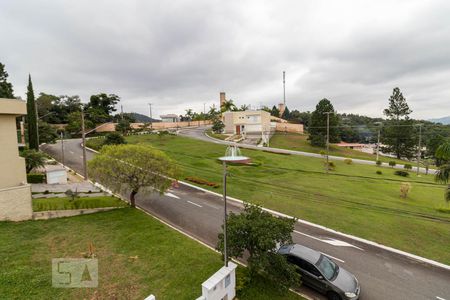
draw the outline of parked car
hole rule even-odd
[[[288,261],[298,267],[298,270],[302,277],[302,282],[308,286],[327,296],[331,300],[354,300],[359,299],[360,291],[360,286],[355,276],[338,265],[325,255],[319,252],[304,246],[297,244],[291,244],[289,245],[284,245],[279,248],[278,253],[286,256]]]

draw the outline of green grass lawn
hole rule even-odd
[[[127,206],[127,203],[115,197],[109,196],[97,196],[93,197],[88,197],[76,198],[73,202],[71,198],[67,197],[59,198],[61,197],[43,198],[33,199],[33,211],[61,210],[80,209],[98,208],[105,207],[123,207]]]
[[[142,212],[131,208],[124,209],[82,216],[41,221],[9,222],[0,222],[0,296],[3,299],[142,299],[153,293],[158,300],[167,299],[196,299],[201,293],[201,283],[218,270],[222,266],[221,255],[182,235]],[[93,244],[99,267],[99,288],[53,288],[51,276],[51,258],[80,258],[87,252],[90,243]],[[294,294],[280,295],[271,285],[256,282],[244,290],[239,299],[303,299]]]
[[[326,148],[312,146],[307,139],[308,135],[304,134],[286,133],[280,132],[276,132],[270,140],[270,147],[301,151],[315,153],[321,153],[321,151],[326,151]],[[330,145],[330,155],[361,159],[367,160],[376,161],[376,155],[374,154],[365,153],[360,151],[339,147],[334,145]],[[405,160],[400,160],[395,158],[385,157],[380,155],[379,157],[380,161],[384,162],[395,161],[399,164],[412,163]]]
[[[230,173],[228,190],[229,195],[248,201],[261,204],[266,207],[342,231],[445,263],[450,264],[450,252],[447,247],[450,243],[450,214],[438,210],[445,206],[443,198],[444,186],[435,184],[431,175],[418,177],[412,171],[409,178],[395,176],[393,168],[354,164],[348,165],[340,161],[335,161],[336,170],[327,175],[323,172],[323,159],[289,155],[283,155],[254,150],[242,149],[243,154],[251,157],[255,166],[229,166]],[[220,184],[222,179],[222,164],[214,158],[224,156],[225,146],[184,137],[168,136],[161,138],[151,135],[126,137],[129,143],[143,143],[163,150],[179,164],[182,172],[181,179],[190,176],[198,177]],[[407,199],[400,198],[400,184],[405,181],[411,183],[412,188]],[[382,175],[375,174],[377,170],[382,171]],[[220,193],[220,189],[209,188]]]
[[[229,135],[221,134],[217,134],[215,133],[210,129],[205,132],[211,137],[218,139],[224,140],[229,137]]]

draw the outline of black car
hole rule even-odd
[[[319,252],[304,246],[295,244],[285,245],[279,248],[278,253],[286,256],[288,261],[298,267],[298,270],[301,274],[303,283],[308,286],[326,295],[331,300],[354,300],[359,299],[360,291],[360,286],[355,276],[335,263],[330,258]]]

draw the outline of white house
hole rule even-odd
[[[269,132],[271,128],[270,117],[270,113],[260,110],[256,111],[248,110],[246,111],[242,111],[224,112],[222,116],[225,127],[224,129],[224,133],[232,134],[257,133],[262,134],[260,133]]]

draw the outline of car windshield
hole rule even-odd
[[[318,263],[317,266],[326,279],[331,280],[335,275],[338,271],[339,267],[331,260],[325,256],[323,255],[322,254],[321,258]]]

